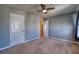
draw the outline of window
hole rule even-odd
[[[76,23],[76,33],[75,38],[77,42],[79,39],[79,11],[78,13]]]

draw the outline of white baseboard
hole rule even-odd
[[[69,40],[59,38],[50,36],[49,38],[54,38],[61,41],[68,42],[75,44],[78,44],[79,46],[79,43],[78,42],[74,42]]]
[[[55,37],[49,36],[49,38],[54,38],[58,40],[68,42],[72,43],[77,44],[79,45],[79,43],[78,42],[74,42],[69,40],[59,38]],[[35,37],[31,39],[23,42],[21,43],[20,44],[29,42],[36,39],[39,39],[41,37]],[[0,50],[8,49],[6,48],[11,48],[13,46],[6,46],[8,47],[0,48]],[[17,45],[19,45],[18,43]],[[14,44],[14,46],[15,46],[15,45]]]
[[[0,51],[11,47],[12,46],[6,46],[8,47],[0,48]]]
[[[35,37],[33,38],[28,40],[21,43],[17,44],[18,46],[20,44],[29,42],[33,40],[39,39],[41,37]],[[13,46],[9,46],[2,48],[0,48],[0,51],[6,49],[10,48],[16,45],[11,45]]]
[[[41,38],[39,37],[35,37],[31,39],[23,42],[24,43],[25,43],[35,40]]]

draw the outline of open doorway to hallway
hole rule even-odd
[[[41,18],[40,21],[40,37],[48,37],[48,20],[44,20],[44,18]]]
[[[44,26],[44,22],[43,18],[40,18],[40,37],[43,37],[44,35],[44,31],[43,30]]]

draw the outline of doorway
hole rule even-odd
[[[44,22],[43,18],[41,18],[40,23],[40,37],[43,37],[44,35],[44,30],[43,32],[44,26]]]
[[[48,37],[48,20],[44,20],[44,18],[41,18],[40,23],[40,37]]]

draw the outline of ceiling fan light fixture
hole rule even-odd
[[[44,12],[44,13],[48,11],[46,9],[42,11]]]

